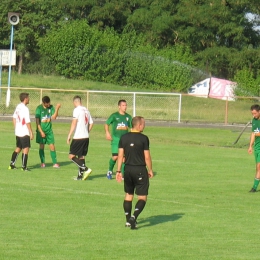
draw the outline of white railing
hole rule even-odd
[[[147,120],[170,121],[176,121],[180,124],[181,116],[181,94],[171,93],[139,92],[109,91],[79,90],[50,89],[36,88],[23,88],[11,87],[11,95],[9,107],[6,107],[6,98],[7,88],[3,87],[2,86],[0,94],[0,111],[1,115],[11,115],[19,102],[19,94],[22,92],[26,92],[30,94],[30,103],[28,106],[30,109],[30,113],[33,115],[37,106],[41,103],[42,96],[49,96],[53,105],[60,103],[62,106],[59,113],[59,117],[71,117],[72,115],[73,105],[72,100],[75,95],[81,96],[83,104],[90,110],[91,114],[94,118],[106,118],[118,109],[117,105],[118,99],[125,99],[128,105],[127,112],[133,116],[138,115],[142,116]]]

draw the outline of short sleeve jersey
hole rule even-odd
[[[144,153],[145,150],[149,150],[149,138],[145,135],[139,132],[129,132],[121,137],[119,143],[119,148],[123,148],[124,149],[125,161],[125,165],[136,166],[144,166],[146,165]]]
[[[30,116],[28,107],[23,103],[19,103],[21,104],[18,104],[14,112],[13,117],[16,121],[15,128],[15,135],[19,137],[24,137],[22,136],[30,135],[29,130],[26,124],[29,123],[30,123]]]
[[[77,119],[77,123],[73,139],[78,139],[89,138],[89,133],[88,128],[89,124],[93,124],[93,120],[90,113],[86,107],[81,106],[77,106],[73,111],[73,119]]]
[[[260,132],[260,120],[253,118],[252,123],[252,132]],[[254,149],[255,150],[260,151],[260,136],[256,136],[255,138]]]
[[[53,106],[51,104],[49,108],[44,108],[43,105],[39,105],[36,109],[35,116],[37,118],[39,118],[41,127],[45,134],[51,131],[52,130],[52,126],[51,117],[55,112],[55,110]]]
[[[112,137],[115,137],[119,139],[122,135],[126,134],[132,126],[131,121],[132,123],[132,116],[127,113],[126,113],[123,115],[118,112],[114,112],[116,113],[111,114],[107,120],[106,123],[108,125],[112,125]]]

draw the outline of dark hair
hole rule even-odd
[[[29,97],[29,93],[20,93],[19,97],[21,102],[23,102],[25,98],[28,98]]]
[[[48,96],[44,96],[42,99],[42,102],[45,103],[50,103],[50,98]]]
[[[118,102],[118,106],[122,105],[120,104],[122,103],[124,103],[122,102],[126,103],[126,100],[122,99],[121,98]]]
[[[132,118],[132,126],[133,128],[138,124],[144,119],[142,116],[136,116]]]
[[[73,100],[74,102],[77,98],[81,103],[81,97],[77,95],[75,96],[74,96]]]
[[[260,106],[257,104],[255,104],[251,106],[251,111],[255,110],[259,112],[260,110]]]

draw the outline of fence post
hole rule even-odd
[[[87,109],[89,109],[89,91],[87,91]]]
[[[133,96],[133,117],[137,116],[136,115],[136,94],[134,91]]]
[[[43,103],[42,102],[43,89],[40,89],[40,103],[39,104]]]
[[[228,124],[228,96],[226,96],[226,100],[225,113],[225,125]]]

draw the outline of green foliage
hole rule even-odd
[[[236,73],[234,79],[237,83],[238,84],[236,89],[235,90],[236,95],[241,96],[259,96],[260,92],[260,76],[259,76],[255,79],[253,72],[246,68],[244,68]]]
[[[149,44],[145,44],[143,38],[130,31],[119,35],[113,30],[108,28],[102,31],[88,25],[86,21],[65,22],[63,26],[57,31],[53,30],[43,39],[38,42],[44,55],[49,55],[56,63],[56,68],[57,72],[69,78],[79,78],[120,84],[152,88],[161,89],[173,89],[176,91],[181,91],[187,89],[191,84],[193,80],[191,76],[192,67],[186,64],[195,64],[190,55],[189,48],[181,46],[176,46],[162,50],[158,50]]]
[[[83,0],[76,1],[64,0],[23,0],[17,1],[1,0],[0,5],[0,19],[2,23],[0,29],[0,48],[8,48],[10,39],[10,25],[7,21],[7,12],[12,11],[20,12],[20,23],[15,26],[14,44],[19,58],[19,73],[24,62],[24,72],[37,73],[51,73],[54,65],[49,63],[49,54],[46,48],[39,56],[39,41],[43,42],[47,31],[59,42],[52,41],[59,55],[58,59],[53,51],[54,47],[50,45],[52,59],[56,64],[56,72],[69,77],[85,78],[107,82],[118,82],[122,84],[137,84],[152,88],[183,90],[189,84],[200,80],[203,75],[199,70],[190,69],[187,65],[198,67],[209,74],[218,77],[232,79],[236,73],[246,67],[253,71],[254,79],[258,77],[258,69],[260,65],[259,51],[260,33],[256,29],[260,24],[259,16],[260,12],[258,0],[231,0],[227,1],[211,0],[150,0],[146,1],[142,0]],[[64,39],[56,37],[57,32],[67,32],[73,36],[63,35]],[[78,21],[77,27],[65,30],[65,26]],[[131,71],[138,67],[142,68],[143,72]],[[84,35],[83,28],[89,33],[89,37]],[[252,18],[248,19],[249,12],[253,14]],[[81,23],[89,25],[86,29]],[[51,41],[49,35],[45,41]],[[62,43],[62,48],[58,46],[58,42]],[[137,57],[139,53],[144,59]],[[76,36],[80,37],[77,44]],[[177,61],[180,66],[175,66]]]

